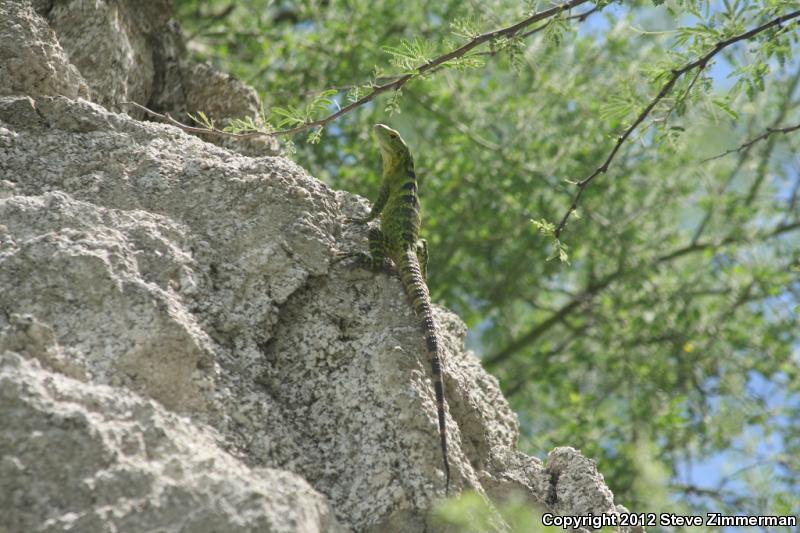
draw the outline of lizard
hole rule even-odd
[[[366,218],[349,220],[358,223],[367,223],[380,216],[380,229],[372,228],[369,232],[369,254],[363,252],[356,254],[360,261],[374,271],[390,269],[393,264],[399,272],[403,286],[421,323],[430,360],[436,401],[440,442],[445,478],[445,493],[449,494],[450,476],[445,411],[445,400],[441,364],[441,351],[431,307],[430,293],[426,282],[428,253],[426,240],[418,238],[421,219],[413,157],[407,145],[398,132],[383,124],[376,124],[373,129],[381,154],[383,166],[383,181],[378,197]]]

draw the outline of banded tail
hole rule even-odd
[[[417,316],[421,319],[427,347],[431,362],[433,382],[436,399],[439,431],[444,470],[446,478],[446,494],[449,493],[450,473],[448,454],[445,414],[445,401],[439,348],[435,325],[432,314],[430,297],[426,283],[422,275],[418,258],[415,250],[410,247],[404,251],[399,269],[403,285]]]

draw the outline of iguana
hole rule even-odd
[[[450,477],[445,416],[445,401],[441,367],[440,349],[432,313],[429,291],[426,283],[427,253],[426,241],[418,238],[420,223],[420,209],[417,193],[417,182],[412,155],[398,132],[382,124],[376,124],[373,130],[378,141],[383,163],[383,183],[379,194],[368,216],[362,219],[349,219],[354,222],[366,223],[380,216],[380,229],[374,228],[369,231],[370,254],[356,254],[371,270],[383,270],[391,267],[392,262],[399,272],[404,289],[411,301],[416,314],[421,320],[427,348],[430,357],[437,408],[439,433],[446,481],[445,492],[449,492]]]

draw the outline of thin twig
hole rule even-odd
[[[778,128],[770,127],[766,128],[765,132],[758,136],[744,143],[735,149],[731,149],[719,154],[702,160],[701,163],[705,163],[717,159],[721,158],[733,153],[740,152],[749,148],[756,143],[766,139],[771,135],[777,133],[786,134],[800,129],[800,124],[797,125]]]
[[[643,123],[655,107],[671,90],[677,81],[685,74],[697,68],[701,70],[705,69],[712,58],[726,48],[738,42],[749,39],[775,26],[779,26],[785,22],[800,17],[800,10],[798,10],[771,20],[755,28],[722,41],[717,42],[711,50],[696,60],[686,64],[681,68],[672,70],[670,77],[655,97],[640,113],[632,124],[618,137],[614,146],[602,164],[588,176],[577,183],[578,189],[569,208],[557,226],[554,233],[555,237],[559,237],[572,213],[576,210],[582,194],[595,177],[606,173],[612,161],[621,147],[639,125]]]
[[[588,17],[602,9],[601,5],[598,5],[582,13],[565,17],[565,20],[576,20],[579,22],[584,22]],[[545,29],[549,25],[546,23],[522,34],[518,37],[524,39]],[[490,51],[477,53],[476,55],[494,56],[498,54],[500,50],[492,50]]]
[[[521,21],[510,26],[478,35],[463,45],[433,59],[427,62],[410,72],[400,76],[393,81],[378,85],[373,85],[369,93],[341,108],[327,116],[320,119],[308,121],[295,127],[268,132],[256,132],[245,134],[234,134],[214,129],[200,128],[184,125],[168,116],[157,113],[137,104],[132,104],[152,115],[167,120],[172,124],[188,132],[243,137],[291,135],[311,129],[323,127],[345,114],[368,103],[380,94],[390,91],[397,91],[412,79],[430,72],[448,62],[461,57],[474,48],[486,42],[501,38],[508,38],[513,36],[535,23],[555,16],[562,12],[586,3],[591,0],[569,0],[561,4],[535,14]]]
[[[576,20],[579,22],[584,22],[588,17],[602,9],[601,5],[597,5],[592,8],[582,13],[570,16],[565,18],[567,20]],[[546,25],[534,29],[524,33],[519,36],[522,38],[526,38],[540,31],[546,27]]]
[[[792,98],[796,89],[800,83],[800,70],[790,78],[786,91],[786,95],[779,107],[777,115],[774,119],[769,127],[775,128],[784,120],[791,109],[797,104]],[[754,145],[752,144],[740,149],[739,158],[724,184],[716,189],[715,195],[719,196],[730,187],[737,177],[748,157],[748,156]],[[698,241],[704,232],[714,213],[715,208],[715,204],[711,204],[706,211],[702,220],[696,228],[692,241],[694,243]],[[772,151],[771,142],[768,142],[762,158],[762,162],[768,159]],[[756,121],[751,119],[747,129],[748,133],[752,128],[752,124]]]
[[[163,120],[189,133],[204,134],[218,134],[236,138],[251,138],[265,135],[263,132],[254,132],[240,133],[224,132],[221,130],[190,126],[177,121],[168,114],[159,113],[137,103],[130,101],[124,101],[120,103],[126,105],[130,105],[150,115]]]

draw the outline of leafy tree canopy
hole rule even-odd
[[[693,0],[610,2],[359,0],[251,0],[247,2],[178,0],[175,7],[196,55],[214,62],[259,89],[271,130],[299,129],[296,136],[284,138],[299,163],[333,186],[374,198],[379,184],[379,155],[370,134],[372,124],[385,121],[401,131],[413,149],[422,183],[423,233],[430,245],[429,281],[435,300],[455,309],[469,323],[471,345],[497,377],[521,419],[524,450],[540,456],[555,445],[570,444],[597,460],[618,500],[637,512],[788,514],[800,508],[800,206],[800,62],[797,57],[800,2],[784,0]]]

